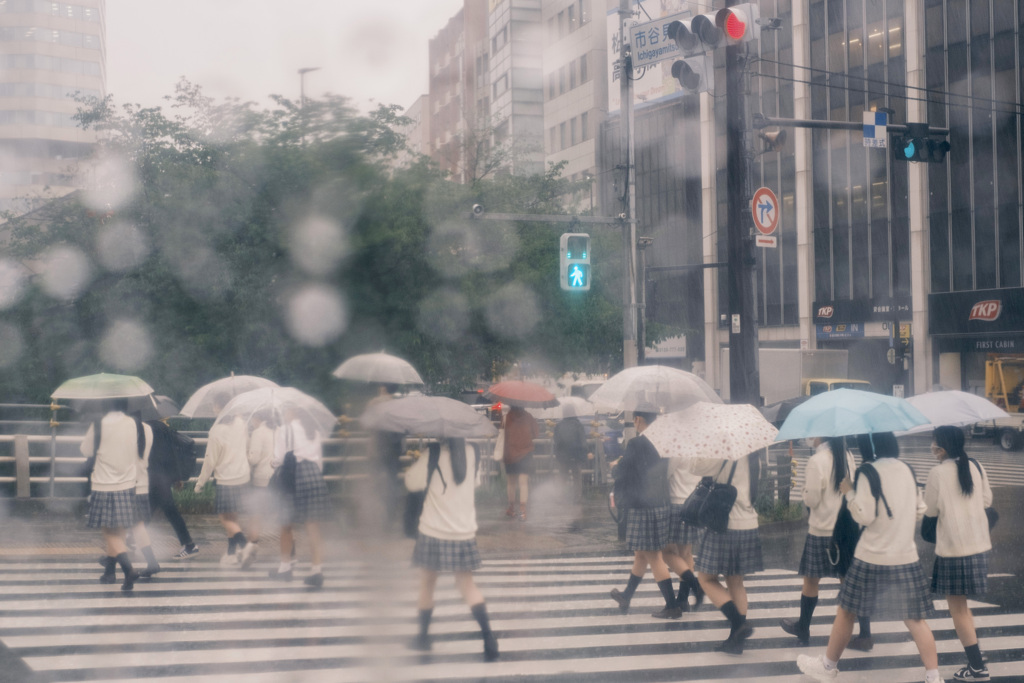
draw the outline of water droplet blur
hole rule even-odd
[[[541,318],[535,294],[527,286],[514,281],[499,290],[490,299],[485,308],[488,326],[496,334],[512,337],[524,337],[532,331]]]
[[[153,352],[153,347],[149,333],[145,326],[138,321],[126,320],[117,320],[108,329],[100,343],[99,355],[102,361],[109,366],[118,370],[126,372],[136,371],[144,367],[149,361]]]
[[[46,293],[55,298],[67,300],[73,299],[83,290],[90,280],[92,268],[88,257],[79,249],[66,246],[58,246],[50,249],[45,252],[42,259],[42,288]]]
[[[126,204],[136,193],[138,186],[138,182],[131,163],[119,157],[112,156],[101,159],[93,168],[93,185],[82,193],[82,203],[94,211],[106,211],[115,210]]]
[[[6,309],[16,304],[21,298],[24,291],[27,274],[25,268],[15,261],[8,259],[0,259],[0,309]]]
[[[470,307],[466,296],[454,290],[445,288],[436,291],[428,295],[420,304],[420,309],[418,319],[418,327],[423,333],[440,340],[453,342],[463,337],[468,329],[470,318]]]
[[[507,268],[518,247],[518,238],[513,225],[501,222],[489,223],[459,219],[442,222],[434,230],[429,239],[428,254],[432,267],[438,272],[452,278],[460,277],[470,272],[492,272]]]
[[[125,222],[114,222],[101,228],[96,239],[96,253],[98,261],[108,270],[116,272],[123,272],[139,266],[145,259],[149,251],[147,241],[143,233],[133,225]]]
[[[313,215],[304,219],[294,228],[289,245],[292,260],[309,275],[324,276],[334,271],[348,252],[348,243],[347,236],[342,226],[330,219],[321,215]]]
[[[335,290],[323,285],[310,285],[301,289],[290,297],[286,309],[286,325],[291,336],[301,343],[311,346],[321,346],[335,339],[344,332],[347,326],[348,310],[342,298]]]
[[[19,359],[24,349],[24,343],[23,336],[19,328],[12,324],[4,322],[0,322],[0,368],[5,368],[13,366]]]
[[[182,286],[191,296],[204,301],[214,301],[222,299],[233,285],[229,269],[215,252],[200,241],[183,240],[166,242],[162,251],[170,263]]]

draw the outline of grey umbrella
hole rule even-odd
[[[444,397],[420,396],[411,396],[375,403],[359,419],[364,428],[376,431],[389,431],[434,438],[489,438],[497,435],[497,430],[488,418],[465,403]]]

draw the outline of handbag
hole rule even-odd
[[[723,483],[713,480],[709,491],[700,508],[698,524],[713,532],[724,533],[728,528],[728,523],[731,510],[737,498],[737,489],[731,483],[738,463],[734,462],[727,482]]]
[[[921,536],[924,541],[931,543],[937,543],[937,526],[938,516],[924,516],[921,523]]]
[[[840,575],[845,577],[847,571],[853,563],[853,554],[857,547],[857,543],[860,539],[861,528],[846,506],[846,497],[839,506],[839,513],[836,517],[836,524],[832,529],[832,538],[825,551],[828,556],[828,560]]]
[[[492,455],[492,459],[497,462],[502,462],[504,458],[505,434],[505,429],[503,425],[498,431]]]
[[[714,477],[704,476],[684,502],[681,509],[681,517],[684,522],[690,525],[697,526],[700,524],[700,511],[714,484]]]

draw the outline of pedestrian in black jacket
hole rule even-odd
[[[177,432],[161,420],[150,420],[145,422],[150,426],[153,432],[153,445],[149,461],[149,501],[151,511],[161,510],[177,535],[181,548],[173,559],[188,559],[200,553],[198,547],[194,542],[173,497],[172,487],[180,489],[183,481],[187,480],[193,475],[191,471],[182,471],[183,465],[176,446]]]
[[[679,619],[683,611],[678,607],[668,567],[663,559],[661,551],[670,541],[670,502],[667,463],[642,433],[656,417],[656,412],[634,412],[634,420],[637,436],[628,442],[624,455],[611,471],[616,481],[616,505],[626,516],[626,546],[635,553],[634,564],[625,590],[612,589],[611,595],[623,612],[627,611],[634,593],[649,565],[665,600],[665,608],[651,615],[657,618]]]

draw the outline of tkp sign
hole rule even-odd
[[[1002,309],[1001,300],[986,300],[975,303],[972,308],[970,313],[969,320],[977,320],[990,322],[996,320],[1000,315]]]
[[[818,317],[827,319],[832,317],[834,313],[834,307],[830,305],[826,305],[824,306],[820,306],[818,310]]]

